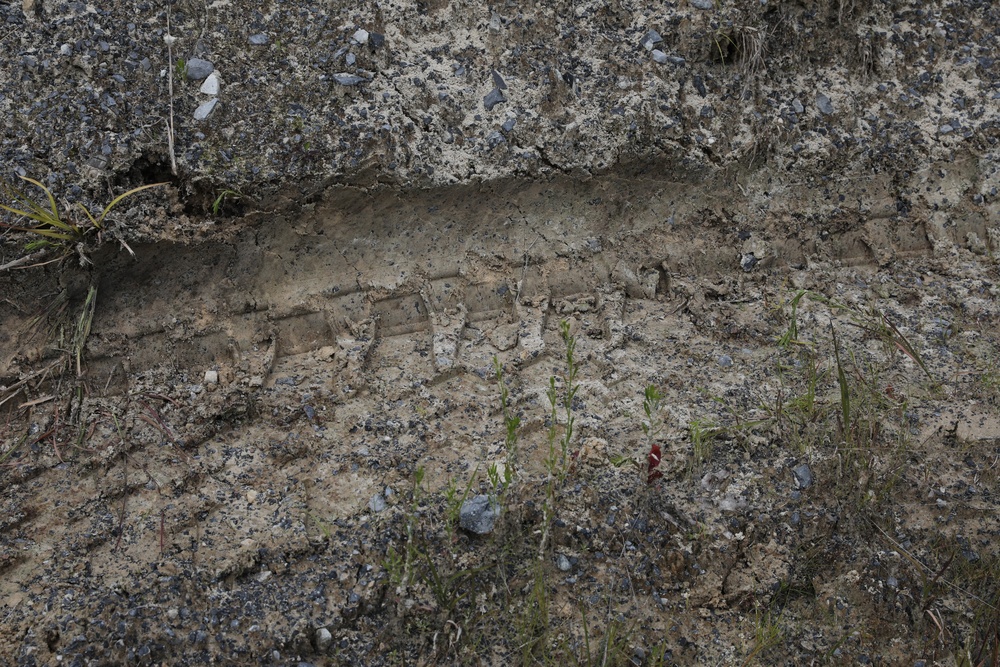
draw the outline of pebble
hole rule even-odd
[[[494,88],[491,92],[484,97],[484,107],[487,111],[491,111],[497,104],[507,101],[505,96],[499,88]]]
[[[792,471],[795,483],[797,488],[802,489],[810,487],[813,483],[813,479],[811,471],[808,465],[803,463],[795,467]]]
[[[506,142],[503,134],[498,131],[493,131],[486,137],[486,141],[489,148],[491,150],[495,148],[501,144]]]
[[[651,51],[652,59],[656,62],[660,64],[665,64],[669,62],[668,56],[663,52],[657,49]]]
[[[826,95],[822,93],[818,93],[816,99],[817,106],[821,113],[825,115],[829,115],[834,113],[834,108],[831,99]]]
[[[657,31],[650,29],[639,42],[641,46],[648,51],[652,50],[654,46],[662,41],[662,37]]]
[[[492,77],[495,87],[500,90],[506,90],[508,86],[502,76],[496,70],[492,70]]]
[[[352,86],[367,80],[363,77],[347,73],[338,73],[333,75],[334,80],[339,84],[347,86]]]
[[[217,370],[206,370],[204,376],[204,384],[209,385],[213,385],[218,383],[219,376]]]
[[[352,66],[356,63],[356,58],[355,54],[351,53],[347,53],[345,57],[345,61],[347,65]]]
[[[215,69],[213,62],[198,58],[192,58],[186,62],[186,70],[188,79],[193,80],[202,80],[209,76]]]
[[[517,121],[517,117],[513,117],[508,119],[502,124],[501,128],[506,134],[512,131],[516,125]]]
[[[315,634],[315,641],[317,649],[324,652],[332,643],[332,635],[327,628],[323,627],[317,630]]]
[[[385,39],[384,35],[377,33],[369,33],[369,43],[373,49],[377,49],[381,47],[384,43]]]
[[[798,98],[794,98],[791,103],[794,113],[800,114],[804,112],[804,107],[802,103]]]
[[[358,44],[361,45],[368,43],[369,38],[369,34],[366,30],[362,29],[358,29],[351,38]]]
[[[690,4],[696,8],[702,10],[710,10],[715,8],[714,0],[690,0]]]
[[[731,367],[733,364],[733,360],[731,356],[725,354],[717,357],[717,363],[721,366],[725,368]]]
[[[493,530],[500,508],[490,496],[481,494],[464,501],[461,507],[459,521],[461,528],[470,532],[478,534],[488,534]]]
[[[205,102],[198,106],[194,113],[194,120],[204,120],[208,118],[214,110],[218,103],[218,98],[213,98]]]
[[[213,96],[218,95],[220,88],[220,84],[218,76],[216,72],[214,72],[208,76],[202,84],[200,88],[201,93]]]
[[[573,567],[568,557],[562,554],[560,554],[557,559],[556,565],[560,571],[567,572]]]
[[[372,496],[368,504],[369,508],[375,513],[379,513],[383,511],[387,508],[387,504],[383,495],[379,493]]]
[[[248,41],[251,45],[260,46],[266,45],[269,41],[269,37],[263,33],[258,33],[248,37]]]
[[[740,264],[742,269],[746,272],[750,272],[759,261],[756,257],[754,253],[748,253],[741,256]]]

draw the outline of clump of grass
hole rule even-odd
[[[87,218],[81,222],[74,220],[65,213],[61,213],[51,190],[37,180],[24,176],[19,176],[22,180],[39,188],[46,196],[48,206],[39,204],[23,191],[9,186],[4,186],[3,191],[12,204],[0,203],[0,208],[26,221],[26,224],[0,222],[0,227],[28,233],[33,237],[26,246],[27,251],[48,250],[53,249],[65,256],[75,249],[80,253],[81,263],[89,263],[83,252],[83,243],[90,234],[103,232],[108,215],[121,201],[141,191],[167,184],[159,183],[146,185],[131,189],[116,197],[96,216],[82,204],[78,205]]]

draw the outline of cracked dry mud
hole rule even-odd
[[[997,555],[997,292],[994,260],[969,249],[968,238],[997,238],[973,215],[949,225],[888,214],[828,227],[735,224],[702,186],[659,178],[656,169],[625,170],[589,180],[509,181],[436,190],[361,192],[337,188],[298,210],[266,216],[227,237],[192,245],[137,245],[135,259],[106,249],[92,269],[4,276],[17,300],[3,301],[5,395],[3,493],[3,654],[20,663],[136,664],[506,662],[520,660],[542,516],[548,380],[565,366],[559,322],[569,322],[580,364],[572,461],[543,563],[551,655],[584,655],[583,617],[595,646],[617,627],[621,660],[662,655],[672,663],[765,661],[942,659],[989,641]],[[493,357],[503,364],[513,409],[522,416],[520,466],[502,521],[491,536],[471,537],[449,523],[444,493],[450,483],[485,491],[488,464],[506,460]],[[804,356],[775,342],[790,327],[790,299],[806,289],[863,313],[876,307],[917,352],[935,382],[910,357],[824,303],[802,299],[796,314],[799,340],[813,341],[820,377],[816,424],[782,425],[776,414],[801,398]],[[403,550],[414,523],[422,548],[470,599],[449,605],[423,578],[400,590],[390,580],[386,554]],[[828,415],[839,410],[832,331],[849,363],[856,409],[884,399],[853,451]],[[663,478],[645,485],[642,395],[650,383],[663,391]],[[79,379],[61,351],[90,286],[97,286],[97,304]],[[726,426],[702,461],[693,460],[693,423]],[[69,305],[48,334],[29,303],[64,302]],[[416,468],[426,471],[418,512],[410,508]],[[776,642],[761,644],[762,619],[780,629]],[[791,471],[804,463],[814,479],[802,489]],[[759,262],[747,272],[740,262],[751,251]],[[825,194],[804,188],[794,202]]]

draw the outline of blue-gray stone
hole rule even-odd
[[[648,51],[653,49],[654,46],[662,41],[662,37],[657,31],[650,29],[639,42],[641,46]]]
[[[830,115],[834,113],[834,109],[832,102],[828,96],[822,93],[818,93],[816,99],[817,106],[821,113],[825,115]]]
[[[656,62],[660,64],[665,64],[668,62],[668,58],[666,54],[658,49],[655,49],[651,51],[652,59]]]
[[[333,75],[334,80],[339,84],[347,86],[352,86],[368,80],[363,77],[347,73],[338,73]]]
[[[491,92],[484,97],[484,107],[487,111],[491,111],[497,104],[507,101],[505,96],[499,88],[494,88]]]
[[[382,494],[375,494],[370,499],[368,505],[370,510],[375,513],[379,513],[385,510],[387,506],[386,501]]]
[[[690,0],[691,5],[698,9],[705,10],[712,10],[715,6],[714,0]]]
[[[260,46],[266,45],[268,43],[269,39],[267,35],[263,33],[260,33],[249,36],[248,41],[251,45]]]
[[[465,530],[478,534],[488,534],[493,530],[496,519],[501,511],[497,502],[489,496],[481,494],[466,500],[461,506],[459,519],[460,527]]]
[[[492,70],[492,77],[494,84],[497,89],[503,90],[507,90],[507,85],[505,81],[501,75],[496,70]]]
[[[490,150],[494,149],[499,145],[506,142],[506,141],[502,133],[498,131],[494,131],[487,136],[486,139],[487,144]]]
[[[215,67],[212,62],[199,58],[192,58],[186,62],[186,70],[188,79],[193,80],[202,80],[208,77],[214,71]]]
[[[756,257],[754,253],[750,253],[742,255],[740,263],[742,269],[746,272],[750,272],[759,261]]]
[[[808,465],[803,463],[795,467],[792,471],[794,480],[797,488],[802,489],[810,487],[813,483],[813,479],[811,471]]]
[[[725,354],[718,357],[717,361],[719,365],[725,368],[731,367],[734,363],[732,357]]]
[[[508,133],[512,131],[516,125],[517,121],[517,117],[513,117],[508,119],[503,123],[501,127],[504,132]]]
[[[792,107],[795,113],[800,114],[804,112],[804,106],[798,98],[794,98],[792,101]]]
[[[218,102],[218,98],[213,98],[206,102],[205,102],[198,106],[194,113],[194,120],[205,120],[214,110]]]

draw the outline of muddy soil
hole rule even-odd
[[[258,11],[239,2],[171,7],[175,52],[165,53],[166,10],[144,4],[111,10],[42,1],[1,8],[10,28],[0,36],[21,67],[3,73],[3,154],[12,172],[42,179],[64,203],[102,204],[125,189],[164,178],[170,185],[127,200],[99,234],[0,276],[0,653],[6,665],[395,664],[996,664],[1000,641],[1000,315],[996,205],[997,15],[984,3],[687,3],[647,9],[625,3],[510,7],[438,2],[338,8],[303,3]],[[223,82],[217,105],[203,121],[191,116],[208,95],[172,59],[211,59]],[[500,515],[485,535],[459,527],[463,500],[489,495]],[[1,265],[24,255],[24,234],[0,234]],[[163,136],[171,102],[176,113],[173,157]]]

